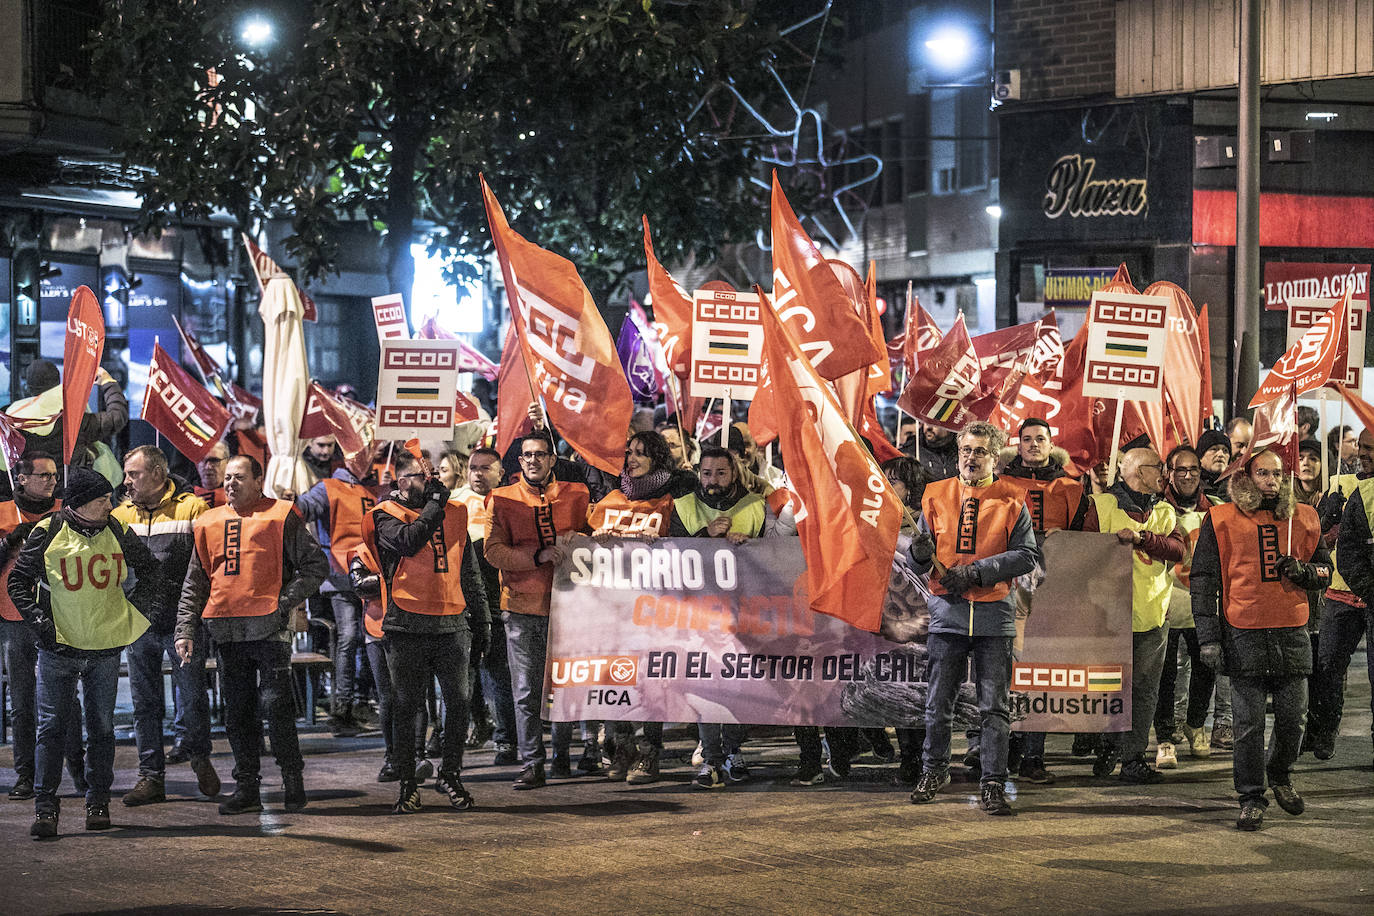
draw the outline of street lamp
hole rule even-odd
[[[259,15],[253,15],[244,21],[240,34],[241,39],[248,45],[252,47],[264,47],[272,42],[274,35],[274,30],[270,21]]]
[[[962,28],[954,26],[945,26],[936,30],[924,44],[929,54],[929,59],[939,70],[962,74],[973,60],[974,42],[969,32]]]

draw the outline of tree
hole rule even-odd
[[[297,21],[283,11],[273,45],[254,48],[241,40],[244,0],[127,1],[111,5],[94,46],[98,78],[123,127],[118,148],[127,161],[151,168],[142,186],[144,227],[224,208],[244,223],[267,216],[289,216],[295,234],[285,244],[308,278],[329,273],[338,259],[335,224],[364,218],[384,232],[391,288],[408,292],[414,272],[409,247],[420,227],[461,275],[463,256],[485,254],[490,248],[476,176],[484,172],[518,230],[573,259],[601,305],[641,263],[639,213],[649,213],[664,257],[710,259],[721,245],[747,237],[764,222],[763,193],[751,183],[761,138],[735,128],[727,85],[752,100],[775,88],[764,63],[783,69],[810,66],[810,58],[779,37],[779,25],[794,6],[781,0],[351,0],[345,3],[316,0]]]

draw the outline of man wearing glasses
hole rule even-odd
[[[1157,453],[1148,447],[1128,450],[1121,459],[1121,479],[1106,492],[1090,496],[1080,530],[1116,533],[1120,543],[1133,546],[1132,627],[1132,726],[1130,732],[1104,734],[1093,769],[1096,776],[1107,776],[1115,770],[1117,759],[1122,761],[1120,779],[1132,783],[1157,783],[1160,773],[1146,762],[1144,755],[1159,696],[1160,679],[1167,646],[1167,612],[1171,591],[1171,570],[1186,557],[1186,540],[1173,507],[1160,497],[1164,487],[1164,465]]]
[[[226,443],[220,441],[215,443],[202,459],[196,465],[200,485],[194,488],[194,493],[205,501],[207,508],[215,508],[226,503],[223,486],[222,487],[226,463],[229,457],[229,450]]]
[[[544,786],[546,753],[542,733],[548,619],[554,570],[566,554],[558,541],[563,535],[586,530],[589,493],[585,484],[556,480],[553,473],[556,457],[549,437],[533,434],[521,440],[519,456],[521,475],[515,483],[492,491],[487,501],[491,511],[484,542],[485,557],[501,574],[501,601],[516,714],[516,729],[523,770],[512,786],[519,791]],[[554,723],[555,756],[567,754],[571,738],[571,723]]]
[[[981,808],[989,815],[1011,814],[1005,791],[1010,723],[1010,684],[1015,633],[1015,603],[1011,596],[1011,581],[1043,563],[1022,488],[992,476],[995,459],[1005,441],[1005,433],[990,424],[975,421],[958,436],[958,477],[929,484],[924,492],[918,532],[909,546],[917,572],[931,571],[928,692],[923,770],[910,799],[915,804],[930,803],[949,780],[950,739],[956,698],[972,657],[981,722]]]

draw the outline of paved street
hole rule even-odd
[[[138,810],[112,806],[116,830],[85,834],[78,799],[65,798],[61,838],[41,843],[28,839],[32,803],[0,800],[0,834],[7,838],[0,876],[4,912],[252,913],[607,912],[818,913],[1171,912],[1366,914],[1374,910],[1374,774],[1370,768],[1370,718],[1362,655],[1357,656],[1337,758],[1324,763],[1304,755],[1294,780],[1308,801],[1307,814],[1294,819],[1271,805],[1263,832],[1236,832],[1229,753],[1196,762],[1180,752],[1180,765],[1160,787],[1140,788],[1092,778],[1088,759],[1068,757],[1068,737],[1050,738],[1050,766],[1060,777],[1056,786],[1015,785],[1013,818],[989,818],[973,806],[973,785],[958,778],[933,805],[916,808],[890,780],[895,768],[864,757],[843,785],[811,789],[787,787],[796,748],[777,729],[750,744],[756,777],[744,785],[708,792],[690,787],[692,739],[676,729],[663,783],[640,788],[583,779],[521,794],[508,788],[514,769],[490,767],[491,749],[472,753],[467,780],[480,806],[468,814],[453,812],[428,788],[423,812],[406,818],[389,814],[396,787],[374,782],[382,753],[376,736],[337,741],[318,731],[304,736],[310,808],[296,816],[282,813],[279,774],[268,766],[264,814],[222,818],[209,801],[179,800]],[[120,743],[115,790],[127,789],[137,777],[134,748]],[[180,798],[194,792],[193,776],[185,765],[171,769],[167,790]],[[230,790],[228,743],[219,739],[215,761]],[[8,786],[9,749],[0,752]]]

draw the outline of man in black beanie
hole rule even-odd
[[[1196,448],[1201,467],[1201,485],[1205,496],[1215,505],[1230,500],[1226,484],[1218,479],[1221,472],[1225,470],[1231,459],[1231,443],[1229,438],[1223,431],[1210,429],[1201,434]]]

